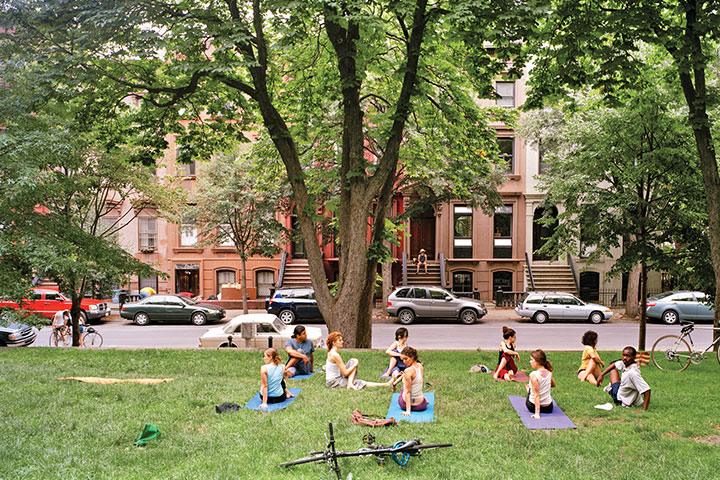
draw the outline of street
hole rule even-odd
[[[461,350],[496,350],[501,340],[501,331],[503,324],[517,331],[517,348],[521,350],[532,350],[538,348],[546,350],[580,351],[584,348],[580,341],[582,334],[589,329],[597,331],[599,336],[598,350],[619,350],[628,345],[636,346],[638,341],[638,322],[615,320],[598,325],[580,322],[572,323],[548,323],[540,325],[519,319],[511,310],[498,310],[491,313],[477,324],[469,326],[451,322],[420,322],[409,326],[409,344],[421,350],[435,349],[440,350],[456,349]],[[196,348],[199,344],[199,338],[206,330],[214,325],[200,327],[183,324],[151,324],[147,326],[137,326],[127,320],[105,322],[94,326],[104,337],[103,348]],[[373,323],[372,349],[385,349],[393,342],[395,330],[402,325],[396,323]],[[657,338],[667,334],[679,334],[681,327],[656,324],[647,324],[646,350],[650,349]],[[697,348],[704,348],[711,342],[712,331],[706,328],[711,325],[701,324],[692,335]],[[50,331],[49,327],[43,327],[33,346],[48,346]],[[318,322],[306,324],[320,327],[326,337],[328,327]],[[227,320],[236,314],[228,312]]]

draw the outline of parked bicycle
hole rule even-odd
[[[91,349],[96,348],[100,348],[103,343],[103,337],[94,327],[88,326],[85,329],[85,333],[83,337],[83,347]]]
[[[51,347],[66,346],[70,343],[71,337],[72,339],[70,330],[65,327],[60,328],[53,328],[49,340],[49,344]]]
[[[699,364],[707,357],[707,353],[713,349],[720,341],[720,337],[714,341],[703,351],[696,350],[691,335],[696,327],[693,322],[681,322],[683,325],[680,335],[666,335],[658,339],[654,344],[652,348],[651,355],[653,362],[659,369],[666,371],[682,371],[686,369],[690,363]],[[699,329],[705,329],[720,330],[720,328],[708,327],[697,327]],[[716,354],[720,364],[720,349]],[[687,338],[690,344],[685,340]]]
[[[49,341],[50,346],[57,347],[62,347],[70,345],[72,341],[72,328],[68,326],[62,335],[61,329],[53,329]],[[83,335],[83,347],[91,349],[101,347],[103,343],[103,336],[93,327],[87,326]]]

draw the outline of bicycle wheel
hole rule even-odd
[[[690,348],[685,340],[675,335],[667,335],[658,339],[653,345],[651,355],[654,364],[660,369],[666,371],[677,372],[685,370],[690,362]]]
[[[84,335],[83,340],[83,344],[85,348],[100,348],[103,343],[103,338],[100,334],[95,331],[89,332]]]
[[[68,336],[63,337],[57,330],[54,330],[50,337],[49,343],[51,347],[56,347],[61,346],[59,347],[68,346]]]

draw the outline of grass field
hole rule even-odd
[[[305,456],[310,450],[323,450],[328,421],[334,422],[338,450],[356,450],[368,428],[350,425],[349,416],[353,409],[385,415],[390,399],[389,388],[352,391],[324,388],[324,373],[288,385],[304,388],[298,399],[288,408],[271,414],[246,410],[219,415],[213,406],[227,401],[243,404],[258,391],[262,352],[151,350],[125,351],[84,351],[69,349],[27,348],[0,351],[0,479],[192,478],[323,479],[332,478],[324,464],[309,464],[281,470],[276,464]],[[421,352],[426,378],[437,397],[436,421],[428,424],[401,423],[396,427],[372,430],[378,442],[386,444],[421,436],[426,443],[452,442],[455,447],[431,451],[401,467],[390,461],[381,469],[371,457],[341,460],[343,479],[351,472],[354,479],[523,479],[531,477],[564,479],[713,478],[720,477],[720,421],[717,404],[720,367],[713,358],[682,373],[669,374],[647,366],[642,371],[652,390],[651,409],[643,414],[619,407],[607,412],[592,407],[609,399],[606,393],[574,378],[580,353],[551,353],[558,385],[553,397],[578,427],[575,431],[526,431],[507,399],[508,394],[524,395],[524,384],[494,382],[489,374],[466,373],[473,363],[495,364],[496,352]],[[100,385],[56,380],[66,376],[86,376],[175,378],[171,383],[147,386],[135,384]],[[386,356],[378,351],[346,352],[360,359],[360,378],[373,381],[383,369]],[[132,446],[145,423],[158,425],[162,437],[142,448]],[[618,352],[600,352],[606,362],[620,357]],[[317,352],[316,365],[324,364],[325,352]],[[530,357],[524,353],[521,369]]]

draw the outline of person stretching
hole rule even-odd
[[[330,388],[341,387],[345,387],[348,389],[358,390],[367,387],[391,386],[392,379],[385,383],[381,383],[367,382],[356,378],[357,370],[359,364],[357,358],[351,358],[346,364],[343,362],[339,352],[343,345],[342,335],[338,332],[333,332],[328,335],[326,343],[327,343],[328,353],[325,367],[326,373],[326,386]]]
[[[261,390],[262,402],[259,408],[267,408],[268,404],[281,403],[294,396],[286,387],[284,379],[285,366],[282,364],[282,360],[278,352],[275,348],[267,348],[264,353],[264,365],[260,367],[261,383],[262,385]]]
[[[644,405],[642,410],[636,410],[636,412],[646,411],[649,407],[651,391],[650,387],[642,377],[639,366],[635,363],[636,351],[633,346],[628,346],[623,349],[621,359],[611,364],[602,372],[598,378],[598,383],[601,383],[605,374],[610,373],[611,382],[603,389],[609,393],[615,404],[627,407]],[[621,379],[619,372],[623,373]]]
[[[313,343],[307,337],[307,332],[305,326],[299,325],[295,327],[292,337],[286,343],[286,352],[289,357],[286,367],[286,377],[291,377],[297,375],[304,375],[313,373],[314,363],[314,353],[315,349]]]
[[[598,338],[598,334],[594,331],[590,330],[585,332],[582,338],[582,343],[585,347],[582,354],[581,364],[578,370],[578,378],[581,382],[586,381],[598,387],[600,384],[597,380],[601,372],[601,367],[606,366],[597,353],[596,347]]]
[[[531,353],[530,364],[535,370],[528,375],[530,379],[527,388],[528,394],[526,400],[526,406],[530,412],[535,412],[531,417],[535,419],[540,419],[540,413],[551,413],[553,410],[553,400],[550,393],[552,387],[557,386],[552,375],[553,368],[551,363],[547,359],[545,352],[541,349],[537,349]]]
[[[513,357],[516,357],[519,363],[519,355],[515,350],[516,331],[503,325],[502,329],[504,341],[500,343],[499,351],[498,364],[493,374],[493,378],[497,380],[504,380],[509,381],[513,379],[518,370]]]
[[[398,398],[398,403],[401,409],[403,409],[402,416],[410,416],[412,411],[422,411],[426,410],[428,403],[423,394],[422,388],[424,380],[423,375],[424,368],[422,363],[419,363],[417,352],[413,347],[405,347],[401,353],[401,359],[407,366],[403,373],[403,386]]]
[[[395,333],[395,340],[388,348],[386,352],[391,358],[388,368],[383,373],[381,377],[394,379],[404,371],[408,366],[401,360],[401,351],[407,346],[406,344],[408,337],[408,330],[404,327],[399,327]]]

